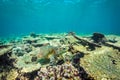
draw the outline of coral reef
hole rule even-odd
[[[69,63],[61,64],[63,65],[51,66],[46,66],[46,68],[40,68],[40,70],[39,70],[35,79],[36,80],[42,79],[43,80],[72,80],[70,79],[80,80],[79,73],[77,69],[76,68],[75,69],[73,65],[72,67],[72,64],[68,62]]]
[[[118,50],[113,50],[112,48],[108,48],[104,47],[104,48],[96,50],[97,51],[92,52],[92,54],[86,55],[85,56],[82,60],[81,58],[81,64],[89,74],[95,78],[95,80],[100,80],[104,79],[109,80],[119,80],[120,78],[119,73],[120,75],[120,69],[119,71],[120,67],[120,64],[119,66],[120,62],[119,61],[120,59],[119,54],[120,56],[120,52],[116,51]]]
[[[25,52],[24,53],[24,49],[23,51],[21,47],[17,47],[12,49],[12,54],[14,54],[18,56],[23,56]]]
[[[0,80],[119,80],[120,78],[119,73],[120,75],[120,36],[112,35],[105,35],[101,33],[93,33],[93,35],[87,35],[85,36],[77,35],[73,32],[68,32],[70,33],[54,34],[37,34],[33,33],[29,34],[31,35],[14,38],[10,38],[4,39],[5,40],[0,39]]]

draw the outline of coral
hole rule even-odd
[[[119,79],[120,75],[119,77],[120,71],[120,65],[119,67],[120,61],[119,63],[120,59],[120,56],[119,58],[120,53],[117,51],[110,48],[108,48],[104,47],[104,48],[101,49],[103,50],[100,49],[96,51],[93,52],[95,53],[92,53],[88,55],[87,55],[81,60],[81,64],[89,74],[95,78],[95,80],[100,80],[104,79],[104,78],[108,80],[108,79],[111,80],[119,80],[120,78]]]
[[[59,39],[61,38],[58,36],[48,36],[48,35],[44,37],[48,40]]]
[[[79,74],[78,70],[71,65],[71,63],[66,63],[61,65],[55,66],[48,66],[45,68],[41,68],[39,72],[38,70],[38,76],[34,79],[36,80],[40,80],[38,79],[43,80],[64,80],[62,79],[66,80],[70,80],[68,79],[72,80],[70,79],[80,80]]]
[[[11,69],[9,73],[6,77],[6,80],[14,80],[18,75],[17,70],[13,69],[12,70]]]
[[[72,32],[71,32],[66,35],[65,33],[63,34],[44,34],[38,35],[33,33],[29,36],[24,36],[18,40],[17,38],[11,38],[2,44],[2,42],[0,46],[0,80],[119,80],[120,78],[119,74],[120,74],[120,46],[120,36],[110,35],[107,36],[100,33],[94,33],[92,37],[90,36],[86,37],[78,35]]]
[[[30,72],[40,68],[41,65],[38,63],[35,62],[37,61],[33,62],[32,61],[32,57],[34,57],[30,55],[32,54],[24,54],[24,55],[17,58],[16,63],[14,63],[14,66],[19,69],[23,69],[20,71],[25,72]]]
[[[28,53],[32,51],[32,46],[29,44],[25,44],[24,46],[24,50]]]
[[[22,56],[26,53],[25,52],[21,47],[16,47],[12,49],[12,53],[18,56]]]
[[[29,43],[27,44],[37,43],[37,42],[39,39],[39,37],[35,38],[31,37],[25,37],[27,38],[23,38],[22,41],[24,44]]]

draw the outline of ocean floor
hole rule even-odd
[[[0,80],[120,80],[120,36],[114,35],[106,35],[99,33],[94,33],[90,35],[78,35],[73,32],[68,32],[70,33],[52,34],[38,34],[32,33],[29,35],[21,37],[7,38],[0,38]]]

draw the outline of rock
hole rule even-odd
[[[8,46],[13,46],[11,45],[7,44],[9,45],[0,45],[0,49],[10,47]]]
[[[114,40],[109,40],[109,42],[114,43],[118,42],[117,41],[113,39]]]
[[[116,43],[117,41],[115,37],[114,38],[107,40],[112,43]]]
[[[19,74],[16,78],[15,80],[36,80],[34,78],[36,77],[37,73],[39,70],[40,69],[35,69],[37,70],[34,70],[30,72],[19,72]]]
[[[112,43],[108,42],[107,41],[104,45],[109,47],[113,47],[111,48],[116,49],[120,51],[120,46],[117,46]]]
[[[40,47],[50,45],[49,43],[42,43],[44,44],[38,43],[33,43],[32,46],[36,47]]]
[[[44,37],[48,40],[59,39],[61,39],[59,37],[55,36],[46,36]]]
[[[1,40],[0,43],[0,45],[3,45],[4,44]]]
[[[103,43],[107,41],[106,36],[105,38],[104,34],[98,33],[93,33],[93,36],[91,37],[94,41],[96,43]]]
[[[23,40],[25,44],[28,43],[28,44],[37,43],[38,40],[36,39],[27,39]]]
[[[11,53],[12,55],[11,50],[13,48],[10,47],[6,49],[2,49],[0,52],[0,72],[4,72],[3,71],[7,72],[14,67],[13,64],[13,62],[16,60],[11,58]]]
[[[38,37],[40,35],[38,35],[34,33],[30,33],[30,36],[34,38]]]
[[[77,44],[78,43],[79,43],[83,45],[84,46],[88,46],[88,50],[92,50],[90,51],[95,50],[95,47],[100,47],[102,46],[93,42],[91,42],[82,38],[79,37],[72,33],[70,33],[68,34],[74,37],[74,38],[78,40]]]
[[[11,46],[7,47],[5,47],[1,49],[0,50],[0,56],[5,54],[11,51],[13,47]]]

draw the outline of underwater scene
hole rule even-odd
[[[120,0],[0,0],[0,80],[120,80]]]

